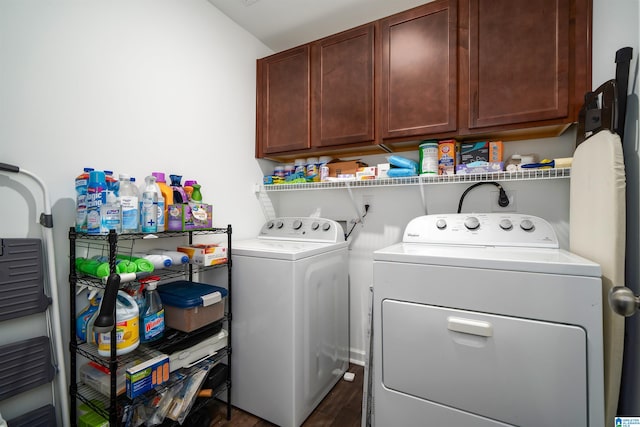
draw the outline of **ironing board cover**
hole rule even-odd
[[[607,302],[609,290],[614,286],[624,285],[626,214],[625,190],[626,184],[623,154],[621,141],[618,135],[607,130],[602,130],[581,143],[574,152],[571,174],[570,197],[570,251],[600,264],[602,271],[604,365],[605,397],[605,420],[612,423],[616,413],[619,395],[622,365],[624,334],[624,317],[614,313]]]

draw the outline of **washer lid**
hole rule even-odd
[[[348,242],[328,243],[301,241],[273,240],[255,238],[236,242],[233,242],[232,250],[233,256],[245,256],[263,258],[287,260],[293,261],[336,250],[347,247]]]
[[[373,252],[373,261],[385,261],[403,263],[502,270],[596,277],[601,277],[601,269],[598,264],[562,249],[543,248],[507,247],[456,245],[445,245],[414,243],[399,243]]]

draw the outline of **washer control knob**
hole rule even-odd
[[[500,228],[507,231],[512,229],[513,227],[511,220],[504,218],[506,219],[502,219],[499,224]]]
[[[274,226],[274,225],[273,221],[269,221],[266,225],[267,230],[268,229],[272,229]]]
[[[531,220],[527,219],[525,219],[521,221],[520,226],[524,231],[533,231],[535,227],[534,228],[534,224]]]
[[[277,221],[276,226],[279,229],[281,229],[283,226],[284,225],[282,221]]]
[[[324,223],[322,227],[323,232],[324,231],[328,231],[331,227],[331,224],[329,223]]]
[[[467,229],[472,230],[479,228],[480,224],[480,223],[477,217],[468,217],[464,220],[464,224]]]
[[[438,219],[436,222],[436,227],[440,230],[444,230],[447,226],[446,220],[444,219]]]
[[[293,223],[293,229],[296,230],[300,229],[302,226],[302,221],[300,220],[295,220]]]
[[[319,223],[315,221],[311,224],[312,231],[313,229],[314,231],[318,229],[319,227]]]

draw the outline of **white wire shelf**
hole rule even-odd
[[[508,172],[504,171],[491,173],[459,175],[421,176],[390,178],[386,178],[371,180],[354,180],[323,182],[296,183],[292,184],[285,183],[279,184],[263,185],[266,192],[305,190],[338,189],[343,188],[377,187],[394,186],[419,185],[447,184],[458,183],[470,183],[486,181],[516,181],[557,179],[570,178],[570,168],[562,168],[552,169],[530,169],[513,172]]]

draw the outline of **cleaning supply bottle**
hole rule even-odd
[[[138,258],[145,259],[153,264],[154,269],[161,269],[171,267],[172,263],[171,258],[165,255],[160,254],[140,253],[133,253],[133,256]]]
[[[202,195],[200,190],[202,185],[198,184],[192,184],[192,186],[193,190],[191,196],[191,201],[196,202],[201,202],[202,200]]]
[[[147,176],[143,187],[141,193],[140,211],[141,215],[141,231],[144,233],[154,233],[158,231],[158,227],[157,223],[158,219],[158,200],[159,196],[156,184],[155,183],[156,178],[153,176]]]
[[[81,174],[75,178],[76,200],[76,232],[86,233],[87,229],[87,210],[86,199],[88,187],[89,173],[95,169],[86,167],[85,167],[82,174]]]
[[[173,192],[166,182],[164,172],[153,172],[152,175],[156,177],[156,184],[159,190],[158,205],[158,225],[157,227],[158,231],[165,231],[168,220],[168,206],[173,205]]]
[[[89,342],[88,327],[90,320],[98,310],[100,303],[100,298],[96,295],[89,299],[89,304],[80,311],[76,317],[76,330],[77,336],[80,340]]]
[[[186,180],[184,185],[183,188],[187,196],[187,202],[191,200],[191,198],[193,190],[193,184],[197,184],[197,180]]]
[[[107,186],[107,198],[109,195],[109,193],[113,193],[115,196],[115,198],[117,198],[119,194],[119,182],[113,175],[113,171],[107,170],[104,171],[105,175],[105,178]]]
[[[120,173],[119,178],[120,182],[119,187],[119,201],[121,209],[122,221],[122,233],[135,233],[139,231],[139,219],[140,215],[139,210],[139,200],[140,196],[138,188],[131,182],[131,178],[129,175]]]
[[[166,256],[170,258],[173,265],[180,265],[189,263],[189,258],[187,254],[183,252],[167,250],[158,248],[159,249],[153,249],[148,252],[151,254],[158,254]]]
[[[139,309],[134,299],[124,291],[118,291],[116,299],[116,321],[115,325],[116,331],[116,353],[118,356],[126,354],[137,348],[140,342],[139,317]],[[110,352],[111,338],[110,333],[100,333],[98,336],[98,353],[104,357],[110,357]]]
[[[101,221],[100,234],[108,234],[110,230],[115,230],[119,235],[122,231],[121,222],[121,207],[117,199],[119,183],[111,176],[107,175],[105,171],[107,185],[106,198],[106,203],[101,206],[100,211],[100,217]],[[117,187],[115,183],[118,183]]]
[[[173,194],[173,202],[176,204],[183,204],[188,203],[188,198],[186,193],[184,189],[181,184],[182,176],[180,175],[176,175],[172,174],[170,177],[171,183],[171,187]]]
[[[86,200],[87,204],[87,234],[100,234],[101,228],[101,206],[106,203],[106,181],[104,172],[100,171],[91,171],[89,174],[89,179],[87,189],[87,196]]]
[[[144,284],[145,288],[144,308],[142,310],[140,326],[141,328],[140,335],[142,342],[153,342],[163,337],[165,325],[164,322],[164,308],[160,296],[157,291],[157,285],[160,278],[157,276],[152,276],[139,280]]]

